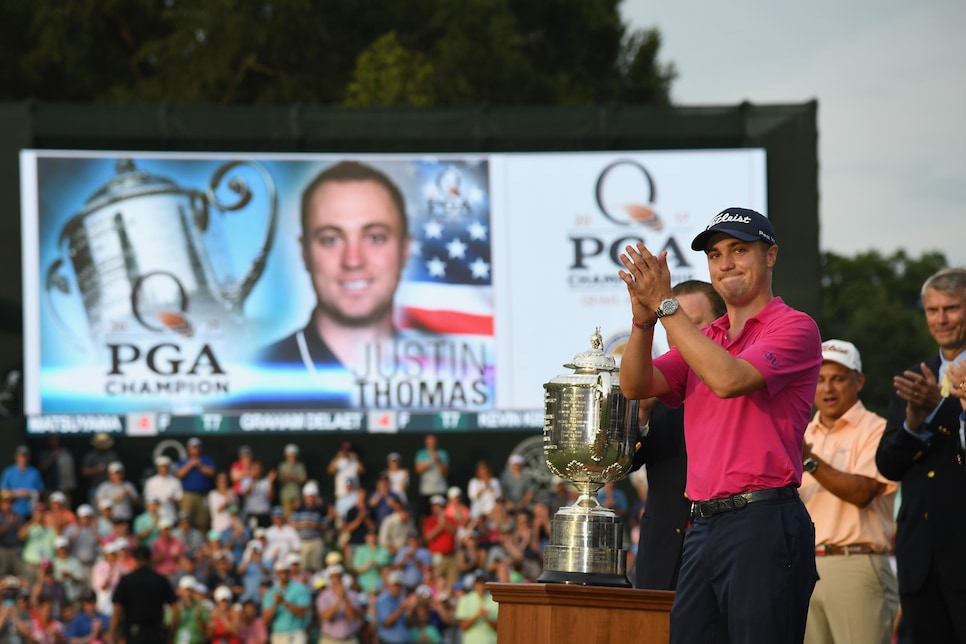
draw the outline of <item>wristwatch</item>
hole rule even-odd
[[[810,473],[814,473],[818,467],[818,462],[814,458],[810,457],[803,461],[803,470]]]
[[[657,309],[656,314],[659,319],[673,314],[678,310],[680,305],[678,300],[675,298],[669,298],[663,300]]]

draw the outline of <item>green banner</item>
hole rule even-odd
[[[543,410],[515,410],[478,412],[444,411],[430,413],[397,411],[256,412],[235,414],[209,413],[194,415],[175,415],[164,413],[133,413],[122,415],[98,414],[57,414],[27,417],[27,433],[33,435],[51,434],[80,435],[101,432],[145,437],[293,432],[298,433],[354,432],[373,433],[426,432],[454,432],[480,430],[513,431],[524,429],[539,429],[543,427]]]

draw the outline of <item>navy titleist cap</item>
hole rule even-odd
[[[691,245],[692,250],[705,252],[707,243],[710,237],[717,233],[722,233],[743,241],[762,241],[770,245],[777,245],[774,229],[770,221],[761,214],[753,210],[735,207],[731,207],[720,212],[710,221],[705,230],[695,237]]]

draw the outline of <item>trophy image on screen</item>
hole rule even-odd
[[[545,385],[544,450],[548,467],[556,475],[572,483],[578,489],[579,497],[573,505],[562,507],[552,519],[549,543],[544,550],[544,570],[537,581],[602,586],[631,587],[626,575],[626,554],[623,550],[623,528],[620,517],[597,502],[597,491],[607,483],[620,481],[629,473],[639,438],[638,417],[639,400],[626,400],[619,388],[619,372],[613,357],[604,353],[599,326],[591,338],[591,349],[578,354],[564,367],[574,369],[574,373],[557,376]]]
[[[260,164],[242,160],[226,162],[216,169],[206,192],[181,186],[169,179],[138,169],[132,159],[119,159],[114,176],[90,197],[82,210],[72,216],[62,229],[56,246],[62,253],[46,270],[45,298],[52,317],[64,334],[80,347],[86,344],[70,318],[60,315],[65,303],[50,296],[56,292],[71,297],[76,289],[87,316],[90,340],[100,340],[130,331],[149,333],[171,330],[188,337],[210,325],[221,324],[222,319],[241,316],[243,304],[263,271],[273,241],[277,208],[276,187],[270,174]],[[252,201],[252,191],[246,181],[231,174],[241,168],[250,168],[264,183],[267,207],[261,243],[244,275],[237,279],[220,278],[202,238],[209,229],[211,211],[226,213],[244,210]],[[249,220],[234,230],[253,226]],[[228,193],[227,201],[219,195],[222,189]],[[77,286],[71,288],[71,273]]]

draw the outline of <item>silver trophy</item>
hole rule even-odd
[[[598,326],[591,340],[592,348],[575,356],[572,362],[563,366],[575,370],[573,374],[561,375],[544,384],[545,394],[544,449],[548,467],[556,475],[571,482],[579,491],[579,498],[573,505],[562,507],[552,519],[549,543],[544,549],[544,570],[537,581],[602,586],[631,587],[626,575],[626,553],[623,549],[623,528],[620,517],[597,502],[597,492],[605,483],[622,480],[630,471],[639,438],[638,417],[639,400],[626,400],[619,388],[619,373],[614,358],[604,353]]]
[[[149,333],[171,330],[185,336],[214,329],[228,319],[241,317],[243,304],[264,269],[275,231],[277,200],[274,180],[262,165],[247,161],[230,161],[217,168],[206,192],[183,187],[168,179],[137,169],[131,159],[118,160],[115,175],[89,198],[83,210],[71,217],[60,233],[57,247],[65,249],[64,255],[51,263],[46,271],[45,300],[53,318],[76,346],[85,347],[90,341],[132,332]],[[211,209],[224,213],[245,209],[253,198],[246,180],[230,175],[242,167],[249,167],[265,182],[267,210],[261,244],[244,275],[240,279],[219,278],[202,237],[209,229]],[[87,341],[77,331],[72,316],[62,316],[60,310],[68,305],[55,306],[50,294],[56,291],[69,296],[72,290],[66,265],[69,261],[90,330]],[[218,196],[222,187],[232,194],[228,202]]]

